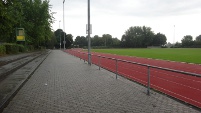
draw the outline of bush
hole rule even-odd
[[[90,48],[95,49],[107,49],[111,47],[106,46],[93,46]]]
[[[4,45],[6,49],[6,54],[15,54],[19,52],[19,46],[16,44],[7,43],[5,44]]]
[[[26,50],[25,46],[21,45],[18,45],[19,49],[19,52],[25,52]]]
[[[9,54],[15,54],[20,52],[33,51],[35,50],[34,47],[35,46],[29,45],[25,47],[24,45],[17,44],[7,43],[3,43],[5,44],[1,44],[0,47],[0,55]]]
[[[32,45],[28,45],[27,47],[28,51],[34,51],[34,46]]]
[[[0,55],[2,55],[6,54],[6,49],[4,45],[0,45]]]

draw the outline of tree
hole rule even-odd
[[[181,48],[182,46],[182,44],[178,42],[177,41],[173,47],[176,48]]]
[[[166,43],[167,39],[166,36],[164,34],[158,33],[154,36],[153,40],[152,45],[157,46],[161,46],[166,44],[167,42]]]
[[[66,43],[65,46],[66,48],[70,47],[73,43],[73,38],[72,34],[67,34],[61,29],[57,29],[54,33],[56,40],[55,46],[56,48],[60,48],[60,39],[61,41],[61,48],[64,48],[64,42],[63,44],[64,40],[64,36],[65,34],[65,39]]]
[[[0,34],[0,41],[5,42],[15,42],[15,28],[18,23],[20,23],[20,22],[22,18],[22,5],[18,2],[15,0],[8,0],[4,1],[0,1],[0,23],[1,21],[0,27],[1,31],[0,32],[1,36]]]
[[[87,46],[87,39],[83,36],[77,36],[75,40],[74,45],[77,45],[82,48],[82,47]]]
[[[189,47],[193,45],[193,37],[190,35],[185,35],[187,36],[183,36],[185,37],[181,40],[183,48],[184,47]]]
[[[52,31],[51,35],[52,35],[51,39],[47,41],[47,48],[52,49],[54,48],[56,43],[57,43],[57,41],[56,37]]]
[[[117,38],[112,38],[112,45],[110,46],[115,47],[120,47],[120,40]]]
[[[104,46],[111,46],[112,44],[112,36],[109,34],[103,34],[102,37],[102,41],[104,42]]]
[[[201,35],[200,35],[196,37],[196,42],[201,42]]]
[[[62,40],[64,39],[61,39],[65,36],[62,34],[64,34],[62,29],[57,29],[54,33],[54,35],[56,39],[55,48],[58,48],[56,49],[60,48],[60,42],[63,47],[63,43]]]
[[[195,41],[196,47],[200,47],[201,49],[201,35],[200,35],[198,36],[197,36]]]
[[[150,27],[147,27],[143,26],[143,33],[142,31],[143,34],[141,38],[144,38],[143,43],[142,42],[143,47],[151,46],[153,41],[154,34],[153,30],[152,32]]]
[[[150,27],[148,27],[142,26],[144,27],[137,26],[133,26],[135,27],[130,27],[125,33],[122,37],[122,42],[125,47],[136,47],[134,48],[141,47],[146,47],[151,45],[153,41],[154,33],[152,32]]]
[[[92,44],[90,45],[95,46],[100,46],[111,47],[115,47],[120,46],[120,40],[119,40],[116,38],[112,38],[112,35],[108,34],[103,34],[102,37],[100,37],[97,35],[94,36],[91,41],[92,41]]]
[[[126,38],[126,36],[124,35],[122,35],[121,41],[120,45],[121,43],[121,47],[129,47],[125,44],[127,43]]]
[[[73,38],[72,34],[68,34],[65,36],[65,40],[66,42],[65,47],[67,48],[71,47],[71,46],[73,43]]]
[[[36,47],[42,46],[46,46],[47,42],[52,39],[51,23],[53,23],[53,14],[50,9],[49,0],[4,0],[0,2],[0,19],[1,23],[0,26],[1,32],[0,41],[11,43],[9,42],[16,42],[16,39],[15,34],[16,28],[21,27],[25,29],[26,35],[26,43],[29,44],[33,45]]]
[[[52,36],[50,36],[51,30],[51,24],[53,19],[52,15],[50,11],[50,8],[49,1],[45,0],[44,1],[40,0],[33,0],[35,1],[29,0],[30,1],[25,0],[23,0],[27,2],[24,2],[22,3],[24,7],[23,8],[24,16],[24,20],[25,22],[23,26],[25,29],[28,35],[27,36],[28,42],[32,43],[36,46],[40,46],[42,42],[43,42],[47,40]]]
[[[90,45],[95,46],[104,46],[104,40],[103,42],[102,37],[100,37],[97,35],[95,35],[91,40],[92,44]]]

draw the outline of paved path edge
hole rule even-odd
[[[48,56],[51,52],[51,51],[50,49],[44,57],[39,64],[40,65],[38,65],[32,70],[31,71],[27,77],[27,78],[17,85],[13,91],[8,95],[6,97],[3,101],[3,102],[0,103],[0,113],[2,113],[5,107],[7,107],[7,106],[9,103],[14,97],[18,92],[24,85],[28,80],[34,73],[44,61]]]

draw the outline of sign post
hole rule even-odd
[[[19,41],[25,41],[25,33],[24,28],[17,28],[16,33],[16,40]]]

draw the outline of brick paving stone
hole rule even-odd
[[[4,110],[3,113],[69,113],[133,113],[185,113],[199,113],[199,111],[159,93],[152,91],[150,96],[146,96],[146,88],[140,85],[128,80],[121,77],[115,78],[115,74],[112,73],[103,69],[99,70],[97,66],[94,65],[90,66],[85,63],[79,59],[74,57],[59,50],[53,50],[44,62],[40,66]]]

